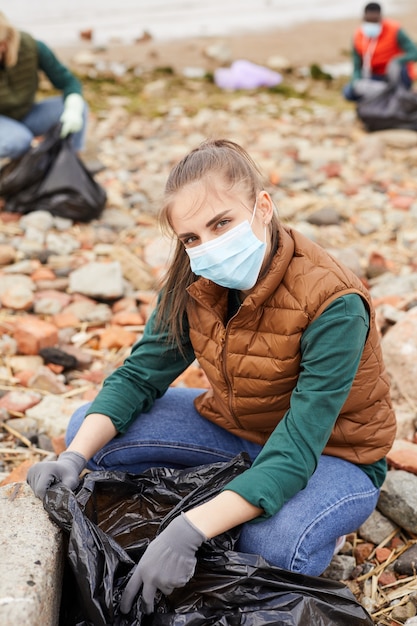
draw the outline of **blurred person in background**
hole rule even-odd
[[[405,32],[398,22],[383,18],[380,4],[372,2],[364,7],[363,21],[354,34],[352,51],[353,73],[351,81],[344,89],[344,95],[347,100],[355,101],[364,96],[376,95],[385,89],[388,84],[401,84],[407,89],[411,88],[413,80],[413,63],[417,61],[417,46]]]
[[[4,14],[0,11],[0,159],[8,158],[13,159],[20,157],[30,148],[33,138],[44,134],[57,123],[61,123],[61,137],[71,136],[71,144],[76,152],[83,150],[88,111],[88,107],[82,96],[82,88],[79,81],[66,66],[61,63],[50,49],[42,42],[36,40],[29,34],[18,30],[12,26]],[[35,101],[38,89],[39,71],[44,73],[56,89],[61,91],[62,95]]]

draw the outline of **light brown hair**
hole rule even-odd
[[[162,227],[172,233],[171,214],[172,203],[177,193],[189,184],[199,181],[204,181],[209,185],[209,179],[217,177],[231,189],[238,186],[246,192],[249,200],[254,203],[259,192],[264,189],[264,181],[259,169],[247,152],[238,144],[225,139],[207,140],[189,153],[171,170],[165,188],[164,199],[159,217]],[[189,300],[187,287],[198,278],[191,270],[189,258],[182,242],[178,239],[172,261],[165,277],[156,322],[157,328],[162,332],[166,331],[171,341],[180,346],[185,329],[186,311]],[[269,226],[271,238],[271,257],[266,267],[267,270],[277,247],[277,233],[278,219],[275,213]]]
[[[4,14],[0,10],[0,42],[7,42],[7,48],[5,54],[5,67],[13,67],[17,62],[20,43],[20,32],[14,27],[10,23]]]

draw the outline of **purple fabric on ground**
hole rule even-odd
[[[237,89],[251,89],[259,87],[271,87],[280,84],[282,80],[282,75],[268,68],[258,65],[246,60],[237,60],[228,68],[219,68],[215,70],[214,75],[215,84],[222,89],[236,90]]]

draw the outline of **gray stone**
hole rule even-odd
[[[355,273],[358,277],[363,277],[365,273],[363,268],[361,264],[361,260],[358,251],[353,248],[327,248],[328,252],[341,263],[345,265]]]
[[[341,555],[334,555],[331,562],[322,575],[325,579],[326,578],[339,581],[349,579],[356,565],[356,561],[353,556]]]
[[[384,541],[393,531],[397,529],[397,525],[383,515],[376,509],[359,528],[359,534],[362,539],[378,545]]]
[[[417,476],[402,470],[391,470],[388,473],[383,485],[382,485],[377,507],[382,513],[403,528],[413,533],[417,533]]]
[[[400,623],[404,623],[408,619],[406,618],[415,617],[416,613],[415,605],[410,601],[403,605],[395,606],[392,611],[391,615],[392,619]]]
[[[73,224],[73,220],[72,220],[68,218],[58,216],[54,216],[53,221],[54,227],[59,231],[65,231],[70,229]]]
[[[17,274],[15,275],[4,275],[0,276],[0,296],[11,288],[19,285],[24,288],[32,292],[37,288],[35,284],[30,277],[22,274]]]
[[[8,356],[15,355],[17,351],[17,343],[15,339],[7,335],[3,335],[0,339],[0,354],[3,356]]]
[[[19,418],[13,418],[6,421],[6,424],[11,427],[17,432],[29,439],[33,438],[37,435],[38,429],[38,425],[37,421],[32,418],[26,417]]]
[[[21,217],[19,224],[22,229],[26,231],[29,229],[33,228],[37,230],[45,232],[49,231],[52,227],[54,222],[54,218],[50,212],[42,210],[31,212]]]
[[[417,273],[412,273],[408,275],[401,276],[397,276],[389,272],[371,281],[370,292],[373,298],[377,298],[384,297],[388,295],[405,295],[417,291]]]
[[[389,130],[376,131],[375,136],[381,139],[387,146],[402,149],[408,149],[416,146],[417,142],[417,136],[415,131],[406,129],[389,129]]]
[[[86,313],[85,320],[91,323],[95,323],[102,324],[107,322],[111,322],[112,314],[111,308],[107,304],[102,303],[97,305]]]
[[[307,222],[320,226],[337,224],[341,224],[342,218],[338,211],[331,207],[326,207],[314,212],[307,217],[306,218]]]
[[[67,233],[59,233],[49,232],[46,237],[46,241],[47,249],[52,253],[59,254],[68,255],[72,253],[80,248],[80,242],[73,237]]]
[[[70,274],[69,293],[81,293],[93,297],[104,299],[120,298],[124,293],[123,278],[120,263],[116,261],[115,262],[103,263],[92,262],[74,271]]]
[[[30,226],[26,228],[25,233],[25,237],[27,241],[35,243],[43,246],[45,241],[46,235],[45,231],[32,226]]]
[[[409,576],[415,576],[417,569],[417,545],[413,545],[399,556],[394,563],[394,570],[398,573],[402,575]]]
[[[48,395],[43,398],[40,403],[32,407],[26,411],[26,416],[35,419],[38,423],[38,429],[47,432],[50,436],[55,437],[64,435],[67,429],[69,420],[75,410],[86,403],[85,400],[71,399],[56,395]]]
[[[383,218],[378,211],[369,210],[367,211],[363,211],[358,214],[358,219],[354,224],[354,228],[362,235],[368,235],[375,232],[379,231],[383,226]]]
[[[0,526],[3,530],[0,540],[0,623],[4,626],[58,626],[64,558],[64,552],[62,531],[50,520],[40,500],[35,497],[30,487],[24,483],[12,483],[0,488]]]
[[[34,260],[26,259],[25,260],[16,262],[6,267],[2,268],[2,273],[7,274],[16,274],[29,275],[33,273],[39,266],[39,262]]]
[[[135,225],[135,221],[128,212],[113,208],[106,208],[103,212],[100,220],[102,224],[110,226],[113,230],[120,231],[126,229],[133,228]]]

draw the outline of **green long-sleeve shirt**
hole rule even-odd
[[[230,482],[226,488],[239,494],[248,501],[264,510],[265,514],[259,520],[274,514],[294,495],[305,486],[314,471],[342,407],[348,395],[358,367],[369,326],[368,313],[362,300],[356,293],[337,298],[305,331],[301,340],[301,369],[297,385],[292,394],[290,408],[270,437],[250,469]],[[149,411],[156,399],[162,396],[173,381],[196,358],[187,333],[184,342],[184,356],[174,347],[169,347],[154,326],[155,312],[146,326],[143,337],[133,348],[125,363],[107,378],[102,388],[87,413],[102,413],[109,416],[119,432],[124,433],[139,413]],[[361,466],[377,487],[382,486],[387,468],[385,458],[373,464]]]
[[[50,48],[42,42],[37,40],[36,42],[38,55],[38,64],[39,70],[43,71],[54,87],[62,91],[64,98],[71,93],[77,93],[82,95],[82,87],[80,82],[65,65],[60,62]]]

